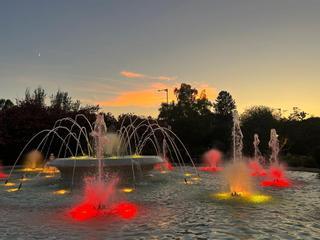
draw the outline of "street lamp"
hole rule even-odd
[[[161,89],[157,91],[160,92],[165,92],[166,94],[167,106],[169,104],[168,95],[168,89],[167,88],[165,89]]]

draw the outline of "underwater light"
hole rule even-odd
[[[24,177],[25,178],[20,179],[20,181],[30,181],[31,179],[32,178],[28,178]]]
[[[14,192],[19,191],[19,188],[11,188],[9,189],[5,190],[8,192]]]
[[[236,194],[228,192],[221,192],[223,193],[219,193],[213,194],[210,196],[220,200],[239,200],[258,204],[267,202],[267,201],[271,200],[271,196],[260,194],[253,194],[251,195],[247,193],[236,193]]]
[[[134,189],[132,188],[123,188],[121,191],[125,193],[130,193],[134,191]]]
[[[4,184],[4,186],[11,187],[11,186],[15,186],[17,184],[12,182],[6,182],[8,183]]]
[[[200,181],[202,179],[199,177],[192,177],[191,180],[196,181]]]
[[[189,177],[193,175],[190,173],[184,173],[184,176]]]
[[[53,194],[58,195],[64,195],[70,193],[70,191],[65,189],[59,189],[61,190],[54,191]]]
[[[57,168],[53,167],[45,167],[42,172],[45,173],[50,174],[59,173],[59,170]]]
[[[215,193],[217,194],[213,194],[212,196],[218,199],[223,200],[227,200],[231,198],[231,196],[232,198],[231,193]]]
[[[22,172],[38,172],[43,171],[43,168],[23,168],[19,170]]]
[[[53,178],[55,176],[53,175],[46,175],[43,177],[48,178]]]
[[[74,156],[70,157],[70,159],[74,159],[79,160],[87,159],[90,157],[88,155],[84,155],[82,156]]]
[[[253,195],[248,198],[249,201],[255,203],[261,203],[269,201],[271,198],[271,196],[264,195],[258,194],[257,195]]]

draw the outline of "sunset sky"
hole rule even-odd
[[[34,88],[40,85],[50,94],[59,89],[69,92],[71,96],[80,100],[85,104],[100,104],[105,112],[110,111],[116,115],[123,112],[133,112],[139,114],[156,116],[160,103],[165,100],[165,94],[157,89],[170,88],[170,99],[174,98],[172,89],[184,81],[201,90],[205,88],[211,101],[220,90],[227,90],[233,95],[240,111],[253,105],[262,105],[289,110],[296,106],[313,115],[320,115],[320,0],[139,0],[91,1],[69,0],[38,0],[18,1],[12,0],[0,2],[0,98],[14,99],[22,97],[26,88]]]

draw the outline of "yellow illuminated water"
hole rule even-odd
[[[134,189],[132,188],[123,188],[121,191],[125,193],[130,193],[134,191]]]
[[[239,192],[237,196],[231,196],[233,195],[229,192],[222,192],[220,193],[212,194],[211,197],[221,200],[239,200],[247,202],[255,203],[260,204],[258,203],[263,203],[267,202],[271,200],[271,196],[266,195],[262,194],[251,194],[243,193]]]
[[[58,195],[63,195],[68,194],[71,192],[69,190],[63,189],[59,189],[61,190],[54,191],[53,194]]]
[[[8,192],[15,192],[19,190],[19,188],[11,188],[6,190]]]

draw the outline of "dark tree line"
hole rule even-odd
[[[187,84],[181,84],[180,88],[175,90],[176,102],[172,102],[168,104],[163,103],[160,109],[159,119],[172,128],[184,142],[194,157],[198,157],[206,150],[212,148],[218,148],[226,154],[230,156],[231,148],[232,110],[236,109],[235,101],[227,91],[221,91],[215,100],[210,101],[204,93],[198,94],[198,91]],[[320,167],[320,117],[314,117],[307,118],[307,113],[295,107],[288,117],[282,116],[280,112],[265,106],[253,106],[240,115],[241,125],[244,138],[244,154],[247,156],[253,156],[253,137],[255,133],[259,134],[260,140],[260,150],[267,159],[270,154],[270,150],[268,146],[270,135],[270,129],[274,128],[277,130],[281,144],[281,158],[291,166]]]
[[[84,114],[90,121],[94,121],[95,117],[95,113],[99,110],[99,106],[82,106],[79,101],[72,99],[67,92],[59,91],[48,99],[45,90],[39,87],[32,92],[28,89],[26,90],[24,98],[16,100],[16,104],[13,104],[10,100],[0,99],[0,158],[3,162],[3,164],[10,164],[15,160],[19,153],[32,136],[45,129],[51,129],[56,121],[61,118],[68,117],[74,118],[78,114]],[[47,100],[49,100],[49,104],[47,104]]]
[[[160,106],[158,119],[147,118],[130,114],[123,114],[116,118],[110,113],[105,113],[105,120],[109,131],[117,131],[125,118],[124,126],[130,124],[128,116],[133,120],[137,119],[137,123],[147,119],[158,123],[171,129],[183,141],[193,157],[197,160],[207,150],[211,148],[217,148],[224,152],[226,156],[230,155],[231,149],[232,112],[237,106],[231,94],[226,91],[221,91],[215,99],[208,99],[205,91],[200,92],[190,85],[184,83],[173,91],[177,100],[169,103],[164,103]],[[28,88],[23,99],[17,99],[15,104],[9,99],[0,99],[0,158],[4,164],[10,164],[14,161],[21,150],[31,137],[41,130],[52,128],[56,120],[65,117],[73,118],[78,114],[84,114],[90,122],[94,122],[96,114],[99,110],[99,106],[83,106],[79,100],[72,99],[67,92],[58,91],[48,97],[44,90],[40,87],[31,92]],[[307,117],[308,114],[298,108],[294,108],[291,114],[286,117],[282,116],[280,112],[265,106],[255,106],[246,110],[241,116],[241,123],[244,136],[244,155],[253,156],[253,134],[258,132],[260,139],[260,151],[267,157],[270,153],[268,145],[271,128],[275,128],[280,136],[281,146],[281,158],[289,164],[293,166],[320,167],[320,117]],[[147,147],[145,153],[149,152]]]

